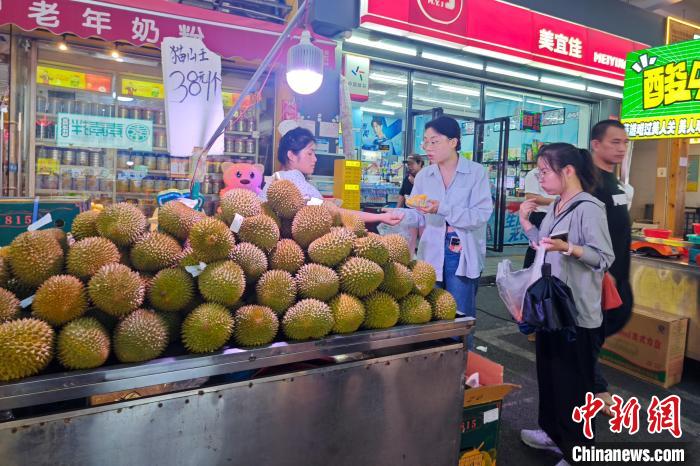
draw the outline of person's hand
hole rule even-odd
[[[525,221],[529,221],[529,217],[531,213],[536,211],[538,207],[537,203],[534,199],[530,199],[525,201],[521,203],[519,211],[519,215],[521,220]]]
[[[544,247],[547,252],[564,252],[568,251],[569,243],[560,239],[553,239],[548,237],[546,238],[541,238],[539,246]]]
[[[391,210],[393,211],[388,211],[380,214],[380,221],[385,224],[392,226],[398,225],[404,218],[404,213],[396,210]]]
[[[428,200],[426,206],[424,207],[416,207],[417,210],[424,214],[436,214],[438,211],[440,203],[436,200]]]
[[[414,177],[413,175],[409,175],[408,178],[409,181],[412,185],[414,182]]]

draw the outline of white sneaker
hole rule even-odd
[[[552,451],[559,454],[563,454],[551,438],[542,430],[527,430],[523,429],[521,432],[521,440],[528,446],[532,448]]]
[[[562,458],[555,466],[571,466],[566,459]]]

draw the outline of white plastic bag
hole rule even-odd
[[[499,262],[497,270],[496,283],[499,294],[506,307],[513,317],[518,323],[522,322],[522,311],[525,294],[530,285],[541,277],[541,269],[544,262],[544,258],[545,252],[544,248],[538,248],[534,263],[527,269],[512,271],[512,262],[508,259]]]

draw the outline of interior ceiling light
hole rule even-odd
[[[406,80],[408,79],[400,76],[377,73],[370,73],[369,77],[370,79],[390,84],[397,84],[406,85],[408,81]]]
[[[522,64],[526,64],[531,62],[531,60],[502,53],[476,47],[471,46],[467,46],[463,48],[464,51],[498,59],[515,63]]]
[[[67,51],[69,47],[66,41],[66,35],[64,34],[59,42],[57,46],[59,50],[63,51]]]
[[[566,75],[580,77],[585,73],[578,71],[576,71],[565,68],[558,66],[533,62],[528,65],[535,68],[547,70],[551,72],[561,73]]]
[[[457,86],[441,83],[437,83],[433,82],[432,85],[443,91],[462,95],[473,96],[480,96],[480,92],[478,90]]]
[[[383,100],[381,103],[381,105],[390,107],[399,108],[403,108],[403,104],[398,102],[389,101]]]
[[[613,97],[620,99],[622,99],[623,95],[621,92],[608,89],[591,86],[590,85],[585,89],[589,92],[602,95]]]
[[[538,105],[551,108],[560,108],[564,107],[564,104],[555,103],[551,103],[545,102],[541,100],[527,99],[526,102],[534,105]]]
[[[539,80],[543,83],[552,85],[576,90],[580,90],[584,91],[586,89],[586,85],[580,82],[573,82],[551,77],[546,76],[542,76]]]
[[[472,108],[470,105],[457,103],[443,100],[435,99],[429,97],[423,96],[415,96],[415,99],[420,101],[433,103],[443,105],[450,107],[465,108]]]
[[[387,91],[371,89],[368,91],[370,94],[381,95],[383,95],[382,96],[387,94]]]
[[[389,110],[385,109],[376,108],[368,107],[359,107],[362,112],[379,114],[386,115],[395,115],[394,111]]]
[[[460,44],[459,44],[427,36],[424,36],[419,34],[409,33],[406,37],[409,39],[427,43],[434,45],[438,45],[454,49],[461,49],[464,47]]]
[[[323,81],[323,54],[322,50],[311,43],[311,36],[308,30],[304,30],[301,35],[299,43],[289,48],[287,59],[287,66],[286,79],[288,84],[293,91],[298,94],[307,95],[314,93],[319,89]]]
[[[431,52],[423,51],[421,54],[422,57],[426,59],[447,63],[467,68],[475,69],[479,70],[483,70],[484,66],[483,63],[459,59],[451,56],[436,54]]]
[[[590,80],[593,80],[604,83],[621,87],[625,86],[624,85],[624,80],[618,79],[609,78],[589,73],[584,73],[583,77]]]
[[[384,50],[412,56],[417,56],[417,50],[412,47],[402,46],[383,41],[374,41],[361,37],[352,36],[345,41],[352,44],[365,46]]]
[[[524,98],[513,95],[512,95],[495,92],[493,92],[487,91],[486,93],[485,91],[485,96],[494,98],[499,99],[508,100],[518,102],[522,102]]]
[[[117,59],[121,58],[121,55],[116,46],[115,47],[115,48],[111,50],[110,55],[110,56],[116,60]]]
[[[503,68],[489,64],[486,67],[486,71],[492,73],[524,79],[534,81],[539,81],[539,76],[535,74],[521,72],[506,68]]]

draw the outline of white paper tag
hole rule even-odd
[[[679,160],[679,166],[682,167],[687,167],[688,165],[688,157],[680,157]]]
[[[35,294],[31,296],[26,298],[20,302],[20,305],[22,309],[26,308],[32,304],[35,298]]]
[[[499,419],[499,412],[498,408],[494,408],[483,413],[483,423],[485,424],[496,421]]]
[[[230,230],[234,232],[234,233],[238,233],[245,218],[239,214],[235,214],[235,216],[230,226]]]
[[[34,231],[52,222],[52,217],[50,213],[47,213],[47,214],[35,222],[31,224],[27,227],[27,231]]]
[[[612,196],[613,202],[615,206],[626,205],[628,204],[629,200],[627,194],[616,194]]]
[[[307,203],[308,206],[318,206],[323,205],[323,200],[316,198],[311,198]]]
[[[193,209],[196,207],[197,203],[197,201],[193,199],[185,198],[178,198],[177,201],[178,201],[189,207]]]
[[[206,269],[207,265],[206,263],[201,262],[197,265],[187,266],[185,267],[186,271],[192,275],[193,277],[197,277],[198,276]]]

